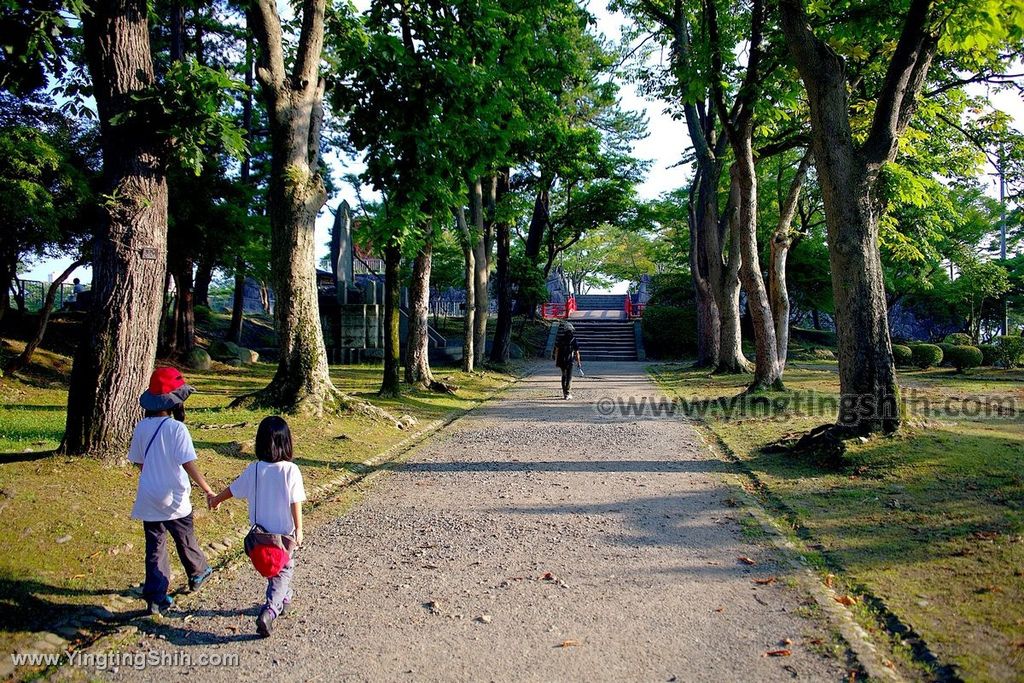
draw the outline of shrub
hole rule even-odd
[[[991,366],[995,364],[999,357],[999,348],[994,344],[980,344],[978,347],[982,354],[983,358],[983,366]]]
[[[983,355],[981,350],[975,346],[967,345],[955,345],[950,348],[949,352],[945,354],[945,359],[960,372],[966,369],[974,368],[983,364]]]
[[[943,359],[943,351],[939,346],[925,343],[921,343],[911,346],[913,364],[918,367],[924,369],[939,365]]]
[[[790,331],[790,337],[792,341],[818,345],[830,346],[834,347],[837,343],[836,334],[834,331],[826,330],[804,329],[805,328],[792,327]]]
[[[1020,366],[1024,361],[1024,337],[1018,336],[1001,336],[994,339],[997,350],[997,359],[998,364],[1006,368],[1015,368]]]
[[[644,340],[645,351],[649,358],[678,358],[691,354],[696,348],[696,309],[657,305],[650,305],[645,308],[641,324]]]
[[[900,367],[905,367],[911,365],[913,357],[913,353],[911,348],[905,345],[898,344],[894,344],[892,350],[895,364]]]
[[[949,365],[947,357],[949,353],[956,345],[951,343],[941,342],[934,345],[938,346],[942,350],[943,354],[943,365]]]
[[[968,346],[973,344],[973,340],[970,335],[963,333],[951,333],[945,337],[944,342],[951,345],[964,346]]]

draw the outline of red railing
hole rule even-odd
[[[564,318],[568,318],[570,313],[577,310],[575,297],[571,297],[565,302],[555,302],[541,303],[540,310],[541,317],[545,319]]]
[[[627,319],[639,318],[642,317],[643,311],[645,307],[645,303],[633,303],[631,297],[628,293],[625,297],[625,312]]]

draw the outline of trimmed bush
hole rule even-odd
[[[911,348],[905,345],[897,344],[893,344],[892,349],[895,364],[899,367],[905,367],[912,364],[913,357],[913,353]]]
[[[981,350],[975,346],[967,345],[954,345],[945,355],[945,359],[959,372],[980,366],[983,362],[983,355]]]
[[[999,348],[994,344],[980,344],[978,347],[982,354],[983,358],[983,366],[993,366],[997,361],[999,357]]]
[[[944,342],[951,345],[964,346],[968,346],[973,345],[973,340],[970,335],[963,333],[951,333],[945,337]]]
[[[943,360],[942,365],[949,365],[947,357],[949,353],[956,345],[951,343],[941,342],[934,345],[942,349],[943,355]]]
[[[913,364],[920,368],[925,369],[939,365],[943,359],[943,351],[938,345],[923,343],[911,345]]]
[[[791,341],[817,345],[831,346],[833,347],[837,345],[836,332],[828,330],[820,330],[791,327],[790,332]]]
[[[1024,364],[1024,337],[1018,336],[1000,336],[995,338],[994,342],[998,352],[997,360],[998,364],[1005,368],[1016,368]]]
[[[678,358],[690,355],[696,350],[696,331],[697,325],[695,309],[658,305],[649,305],[644,310],[641,325],[644,338],[644,345],[647,356],[653,358]]]

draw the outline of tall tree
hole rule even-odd
[[[321,173],[320,138],[323,116],[324,82],[319,73],[324,40],[325,0],[303,0],[301,4],[300,31],[291,70],[286,67],[286,44],[275,0],[252,0],[246,12],[259,48],[256,75],[268,113],[272,153],[268,206],[271,229],[271,270],[276,299],[274,312],[279,344],[279,365],[269,385],[256,395],[257,401],[278,407],[300,409],[319,414],[338,394],[332,383],[319,315],[315,251],[315,221],[328,196]]]
[[[74,360],[69,391],[66,430],[61,447],[63,453],[105,455],[122,451],[141,412],[137,402],[154,363],[162,297],[160,285],[166,268],[167,187],[161,139],[137,118],[119,124],[119,117],[133,105],[133,95],[143,92],[155,82],[150,50],[147,3],[143,0],[95,0],[81,18],[84,40],[102,134],[103,166],[107,200],[103,203],[103,219],[93,240],[92,309]]]

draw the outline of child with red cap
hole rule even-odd
[[[258,428],[255,443],[256,462],[249,465],[233,483],[210,501],[211,508],[216,509],[220,503],[233,497],[248,500],[250,524],[264,535],[273,535],[278,542],[273,545],[256,545],[249,554],[254,566],[268,581],[265,603],[256,620],[257,633],[263,637],[270,636],[274,620],[284,612],[292,598],[291,583],[295,566],[294,549],[303,543],[302,503],[306,498],[302,476],[298,466],[293,463],[293,448],[290,430],[285,420],[277,415],[264,418]]]
[[[158,615],[174,603],[168,592],[170,570],[165,534],[170,533],[189,579],[190,590],[195,591],[213,573],[194,534],[190,478],[206,493],[208,503],[214,494],[196,465],[197,457],[189,431],[185,425],[184,402],[194,390],[175,368],[163,367],[155,370],[151,378],[149,388],[139,399],[146,415],[135,428],[128,459],[140,469],[137,494],[131,517],[143,522],[146,548],[146,576],[143,592],[150,614]]]

